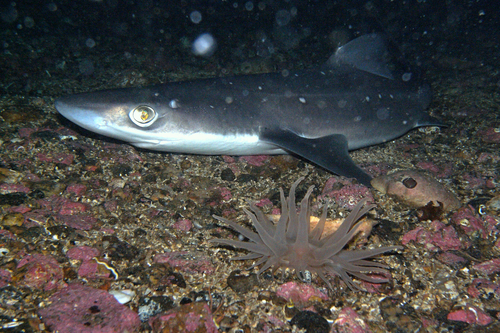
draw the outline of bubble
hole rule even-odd
[[[276,22],[279,26],[283,26],[287,25],[290,21],[291,19],[291,15],[289,11],[282,9],[277,12],[275,18]]]
[[[80,73],[86,76],[92,75],[95,69],[94,66],[93,62],[89,59],[87,58],[88,59],[83,59],[79,64],[79,69]]]
[[[266,4],[263,2],[259,2],[258,5],[259,10],[261,10],[261,11],[265,9],[266,8]]]
[[[0,15],[1,19],[6,23],[12,23],[16,21],[18,17],[18,12],[14,6],[10,5],[1,12]]]
[[[33,28],[35,26],[35,22],[33,18],[29,17],[25,17],[24,22],[25,27],[29,28]]]
[[[412,74],[413,73],[404,73],[402,76],[402,80],[405,82],[407,82],[411,80]]]
[[[207,57],[212,55],[215,52],[217,45],[216,41],[212,35],[208,33],[204,33],[197,37],[192,46],[192,49],[194,54]]]
[[[47,4],[47,9],[51,12],[53,12],[57,11],[58,8],[56,4],[52,2]]]
[[[245,3],[245,9],[248,11],[252,11],[254,7],[254,5],[252,1],[249,1]]]
[[[190,17],[189,15],[191,21],[195,24],[199,24],[202,20],[202,14],[198,11],[193,11],[192,13],[191,11]]]
[[[95,39],[94,41],[92,38],[88,38],[85,43],[87,47],[92,48],[96,45]]]

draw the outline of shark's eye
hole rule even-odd
[[[155,122],[158,117],[158,115],[156,111],[152,108],[148,106],[144,105],[140,106],[139,106],[132,110],[129,114],[130,119],[138,126],[143,127],[147,127],[151,125]]]

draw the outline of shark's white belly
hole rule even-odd
[[[246,134],[240,134],[228,135],[205,133],[195,133],[187,135],[183,135],[176,138],[165,138],[147,139],[143,138],[140,142],[129,142],[134,146],[146,149],[188,154],[217,155],[256,155],[263,154],[267,155],[278,154],[286,154],[288,153],[275,145],[264,142],[259,139],[258,135]]]

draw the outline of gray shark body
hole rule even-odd
[[[64,117],[93,132],[128,142],[135,146],[148,149],[181,153],[215,155],[242,155],[294,153],[338,175],[357,178],[364,185],[369,185],[371,177],[356,165],[349,156],[348,151],[385,142],[397,138],[415,127],[441,124],[424,112],[431,99],[430,88],[417,80],[417,75],[393,70],[385,60],[386,53],[383,40],[379,35],[373,34],[360,37],[343,46],[320,68],[294,72],[239,76],[170,83],[151,87],[115,89],[67,96],[57,100],[55,106]]]

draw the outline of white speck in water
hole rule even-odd
[[[275,16],[276,24],[277,22],[278,26],[286,26],[290,22],[292,14],[291,16],[291,14],[288,10],[282,9],[278,11]]]
[[[306,99],[303,97],[299,97],[299,101],[304,104],[306,103]]]
[[[169,102],[169,107],[173,109],[179,108],[180,107],[179,102],[178,100],[174,99]]]
[[[402,76],[402,80],[405,82],[411,81],[410,80],[412,76],[412,73],[404,73]]]
[[[245,4],[245,9],[248,11],[252,11],[254,7],[254,5],[252,1],[247,1]]]
[[[94,39],[90,38],[88,38],[85,43],[87,47],[92,48],[96,45],[96,43]]]
[[[192,23],[193,22],[195,24],[199,24],[202,20],[202,14],[198,11],[194,11],[190,13],[189,17]]]
[[[206,57],[210,56],[215,52],[217,45],[216,41],[212,35],[208,33],[204,33],[197,37],[193,44],[193,45],[192,49],[194,54]]]

